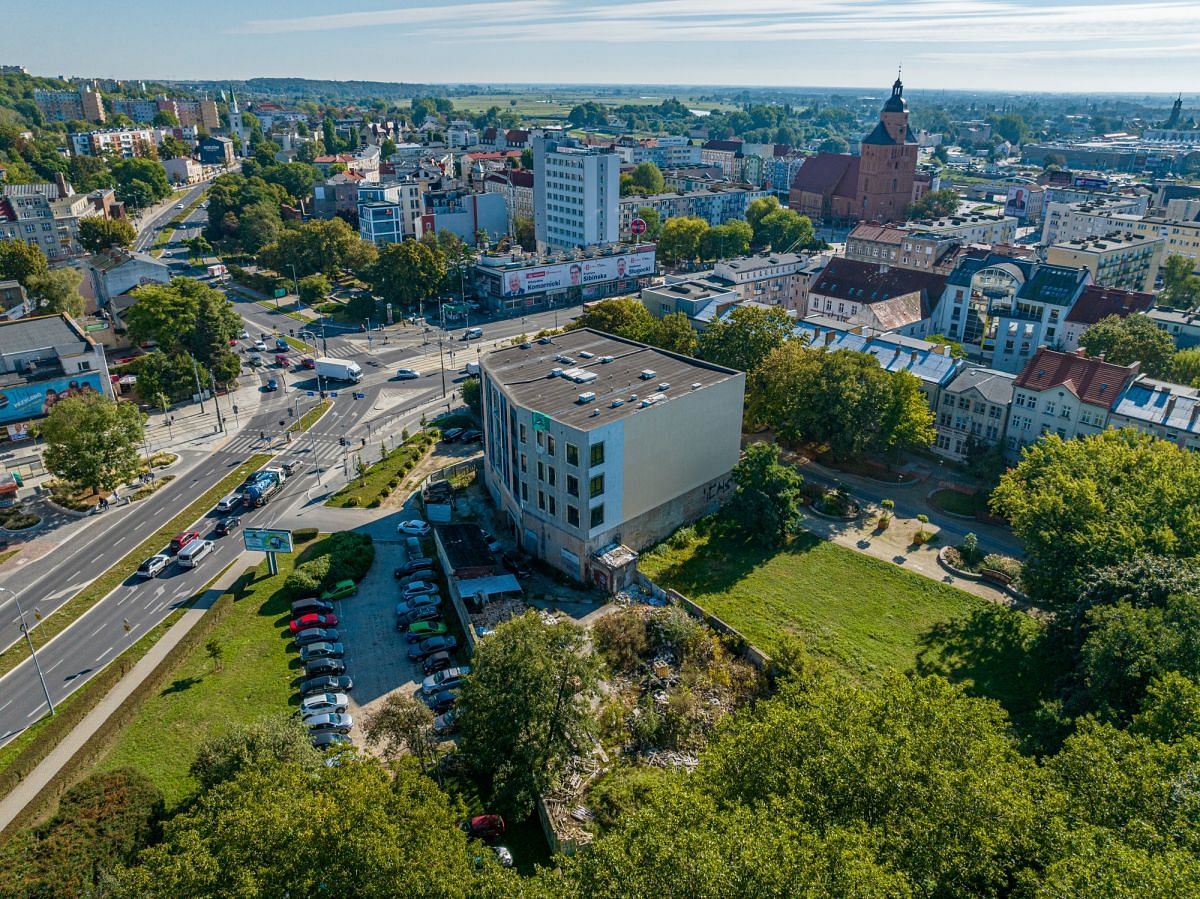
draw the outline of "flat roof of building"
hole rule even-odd
[[[515,346],[495,351],[482,357],[482,368],[518,405],[584,431],[636,414],[660,403],[743,375],[739,372],[699,360],[678,355],[639,343],[585,328],[559,334],[546,344],[533,342],[526,348]],[[591,401],[579,402],[582,394],[593,394]]]
[[[65,315],[48,315],[23,318],[11,321],[0,321],[0,355],[9,355],[53,348],[59,355],[73,355],[88,350],[93,344]]]
[[[691,300],[708,299],[727,294],[731,292],[731,288],[721,284],[701,279],[672,283],[644,288],[642,292],[650,292],[663,295],[671,295]]]
[[[445,552],[451,575],[458,570],[475,568],[489,565],[492,561],[492,557],[479,525],[474,523],[463,522],[436,525],[437,538]]]

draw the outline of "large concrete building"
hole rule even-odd
[[[966,364],[942,390],[937,406],[934,410],[936,436],[933,451],[942,456],[959,461],[966,460],[974,448],[984,448],[1001,444],[1005,435],[1013,395],[1015,374]]]
[[[647,243],[591,247],[549,254],[527,254],[517,250],[480,254],[474,269],[474,281],[478,297],[489,310],[507,312],[532,311],[570,305],[634,292],[646,285],[655,273],[655,245]]]
[[[7,424],[9,436],[22,423],[45,416],[57,401],[74,396],[95,393],[112,394],[104,350],[69,317],[60,315],[30,317],[0,323],[0,423]]]
[[[617,544],[637,550],[658,541],[683,524],[715,509],[732,491],[731,471],[739,456],[745,374],[584,328],[555,337],[553,343],[505,348],[482,357],[484,480],[509,530],[526,551],[579,580],[607,587],[609,574],[602,557]]]
[[[618,202],[620,191],[620,157],[609,147],[585,146],[576,141],[539,137],[534,140],[534,215],[535,235],[539,251],[544,251],[618,242]]]
[[[34,101],[47,120],[56,122],[85,121],[96,123],[103,123],[106,117],[101,94],[89,84],[81,84],[77,90],[64,90],[60,91],[34,90]]]
[[[1049,264],[1083,268],[1089,270],[1093,282],[1101,286],[1135,291],[1148,292],[1153,290],[1158,273],[1160,256],[1164,245],[1162,238],[1149,239],[1127,232],[1118,232],[1099,237],[1079,239],[1054,244],[1046,249],[1046,259]]]
[[[123,128],[74,133],[69,136],[71,155],[96,157],[115,156],[120,158],[155,157],[160,137],[160,131],[150,128]]]
[[[421,217],[424,211],[422,196],[425,190],[425,183],[417,180],[365,182],[358,186],[358,202],[357,206],[360,237],[379,246],[399,242],[406,238],[420,237]]]

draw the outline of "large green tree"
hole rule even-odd
[[[669,313],[661,319],[650,333],[648,342],[665,350],[687,356],[695,356],[698,345],[698,336],[685,312]]]
[[[92,216],[79,221],[78,236],[80,244],[90,253],[97,253],[114,247],[127,248],[132,247],[137,237],[137,232],[126,219],[110,219],[99,216]]]
[[[534,609],[501,625],[478,646],[472,661],[472,672],[463,687],[458,706],[461,733],[460,750],[469,767],[488,781],[495,807],[518,819],[530,814],[537,798],[555,783],[569,757],[586,749],[594,721],[591,703],[596,697],[599,663],[582,629],[566,618],[550,625]]]
[[[1200,387],[1200,348],[1190,348],[1176,352],[1172,360],[1169,378],[1174,382],[1194,387]]]
[[[693,261],[699,254],[701,237],[710,228],[705,218],[682,216],[668,219],[662,226],[657,247],[658,254],[670,263]]]
[[[778,307],[764,308],[753,306],[737,306],[721,319],[713,323],[701,334],[699,342],[699,355],[707,361],[749,373],[759,366],[772,350],[784,344],[792,333],[794,323],[784,310]]]
[[[759,237],[761,220],[769,214],[781,208],[781,204],[775,195],[757,198],[748,204],[745,215],[745,220],[751,227],[754,237],[754,245],[759,246],[766,241]]]
[[[659,238],[662,228],[661,216],[655,208],[650,206],[639,207],[637,217],[646,223],[646,229],[642,238],[646,240],[655,240]]]
[[[1078,341],[1090,357],[1104,354],[1106,361],[1118,365],[1129,365],[1134,362],[1141,362],[1140,370],[1147,375],[1158,378],[1169,377],[1172,373],[1175,350],[1173,338],[1146,316],[1140,315],[1120,316],[1112,314],[1086,329]]]
[[[1200,520],[1195,513],[1195,497],[1200,495],[1200,459],[1170,443],[1129,429],[1120,429],[1068,441],[1051,434],[1025,450],[1023,460],[1003,476],[991,499],[992,507],[1008,518],[1026,549],[1025,583],[1041,602],[1057,606],[1073,600],[1090,572],[1098,567],[1121,564],[1147,553],[1186,558],[1200,553]]]
[[[1193,259],[1176,254],[1169,254],[1163,264],[1160,271],[1164,286],[1158,295],[1158,304],[1188,310],[1195,309],[1200,303],[1200,276],[1194,275],[1195,263]]]
[[[640,342],[648,342],[659,324],[644,305],[636,299],[622,297],[604,300],[589,306],[569,325],[567,329],[589,328]]]
[[[0,241],[0,280],[15,280],[28,287],[30,278],[48,273],[49,269],[47,258],[37,245],[14,239]]]
[[[69,483],[98,492],[115,488],[135,477],[140,470],[144,418],[135,405],[127,402],[117,403],[102,394],[92,393],[65,398],[54,403],[41,427],[41,435],[47,445],[42,457],[48,470]]]
[[[152,202],[171,196],[172,190],[164,168],[157,160],[145,158],[120,159],[113,163],[110,168],[118,188],[125,187],[136,182],[145,185],[149,188]]]
[[[707,230],[701,236],[698,249],[701,260],[716,259],[724,259],[744,255],[749,252],[753,231],[745,221],[734,220]]]
[[[634,187],[644,194],[651,195],[662,193],[665,188],[664,178],[658,166],[652,162],[644,162],[637,165],[631,174],[631,181]]]
[[[782,544],[793,532],[801,517],[801,490],[803,479],[794,467],[780,462],[780,451],[777,445],[757,441],[747,448],[743,457],[734,468],[732,474],[736,489],[734,497],[728,507],[730,514],[740,525],[745,533],[773,545]]]
[[[69,267],[62,267],[44,273],[30,276],[26,283],[27,290],[34,301],[40,314],[64,313],[73,316],[81,316],[84,310],[84,301],[79,292],[79,287],[82,281],[82,274],[76,269]]]
[[[374,293],[399,307],[412,308],[420,301],[434,294],[440,287],[446,275],[445,260],[440,252],[417,240],[407,239],[384,247],[374,264],[370,266],[367,277]]]
[[[754,233],[755,244],[769,245],[777,252],[793,251],[810,246],[814,241],[814,231],[810,218],[797,214],[794,210],[781,208],[770,212],[763,217]]]
[[[374,246],[361,238],[343,219],[335,218],[328,220],[314,220],[285,228],[271,245],[263,248],[259,255],[260,261],[265,265],[285,275],[291,274],[294,266],[296,277],[301,278],[317,273],[332,276],[345,269],[364,270],[376,260],[377,254]]]

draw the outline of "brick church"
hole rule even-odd
[[[918,145],[908,123],[909,114],[901,80],[897,77],[890,96],[881,110],[879,124],[861,141],[860,155],[821,153],[807,159],[797,173],[790,190],[790,207],[815,221],[852,223],[860,220],[884,222],[904,220],[906,206],[918,199],[928,182],[916,177]]]

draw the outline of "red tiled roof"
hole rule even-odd
[[[849,235],[849,239],[856,239],[893,244],[900,244],[905,232],[897,228],[883,225],[873,222],[863,222],[856,226]]]
[[[847,259],[843,257],[833,257],[818,277],[810,292],[822,296],[868,304],[923,291],[929,308],[934,307],[945,286],[945,276],[932,273]]]
[[[506,139],[510,141],[526,141],[529,137],[529,133],[527,130],[517,129],[511,129],[506,132]]]
[[[1128,381],[1137,374],[1138,366],[1120,366],[1087,356],[1081,351],[1065,353],[1040,347],[1016,379],[1014,386],[1038,391],[1061,387],[1069,390],[1083,402],[1111,409]]]
[[[487,180],[491,182],[503,184],[510,184],[514,187],[534,188],[534,173],[524,170],[510,170],[505,174],[494,173],[488,175]]]
[[[1117,315],[1122,317],[1149,310],[1153,304],[1153,298],[1150,294],[1094,285],[1088,285],[1066,317],[1066,321],[1092,325],[1111,315]]]
[[[859,157],[842,154],[820,153],[815,156],[807,158],[797,172],[791,189],[830,196],[856,198],[859,169]]]

